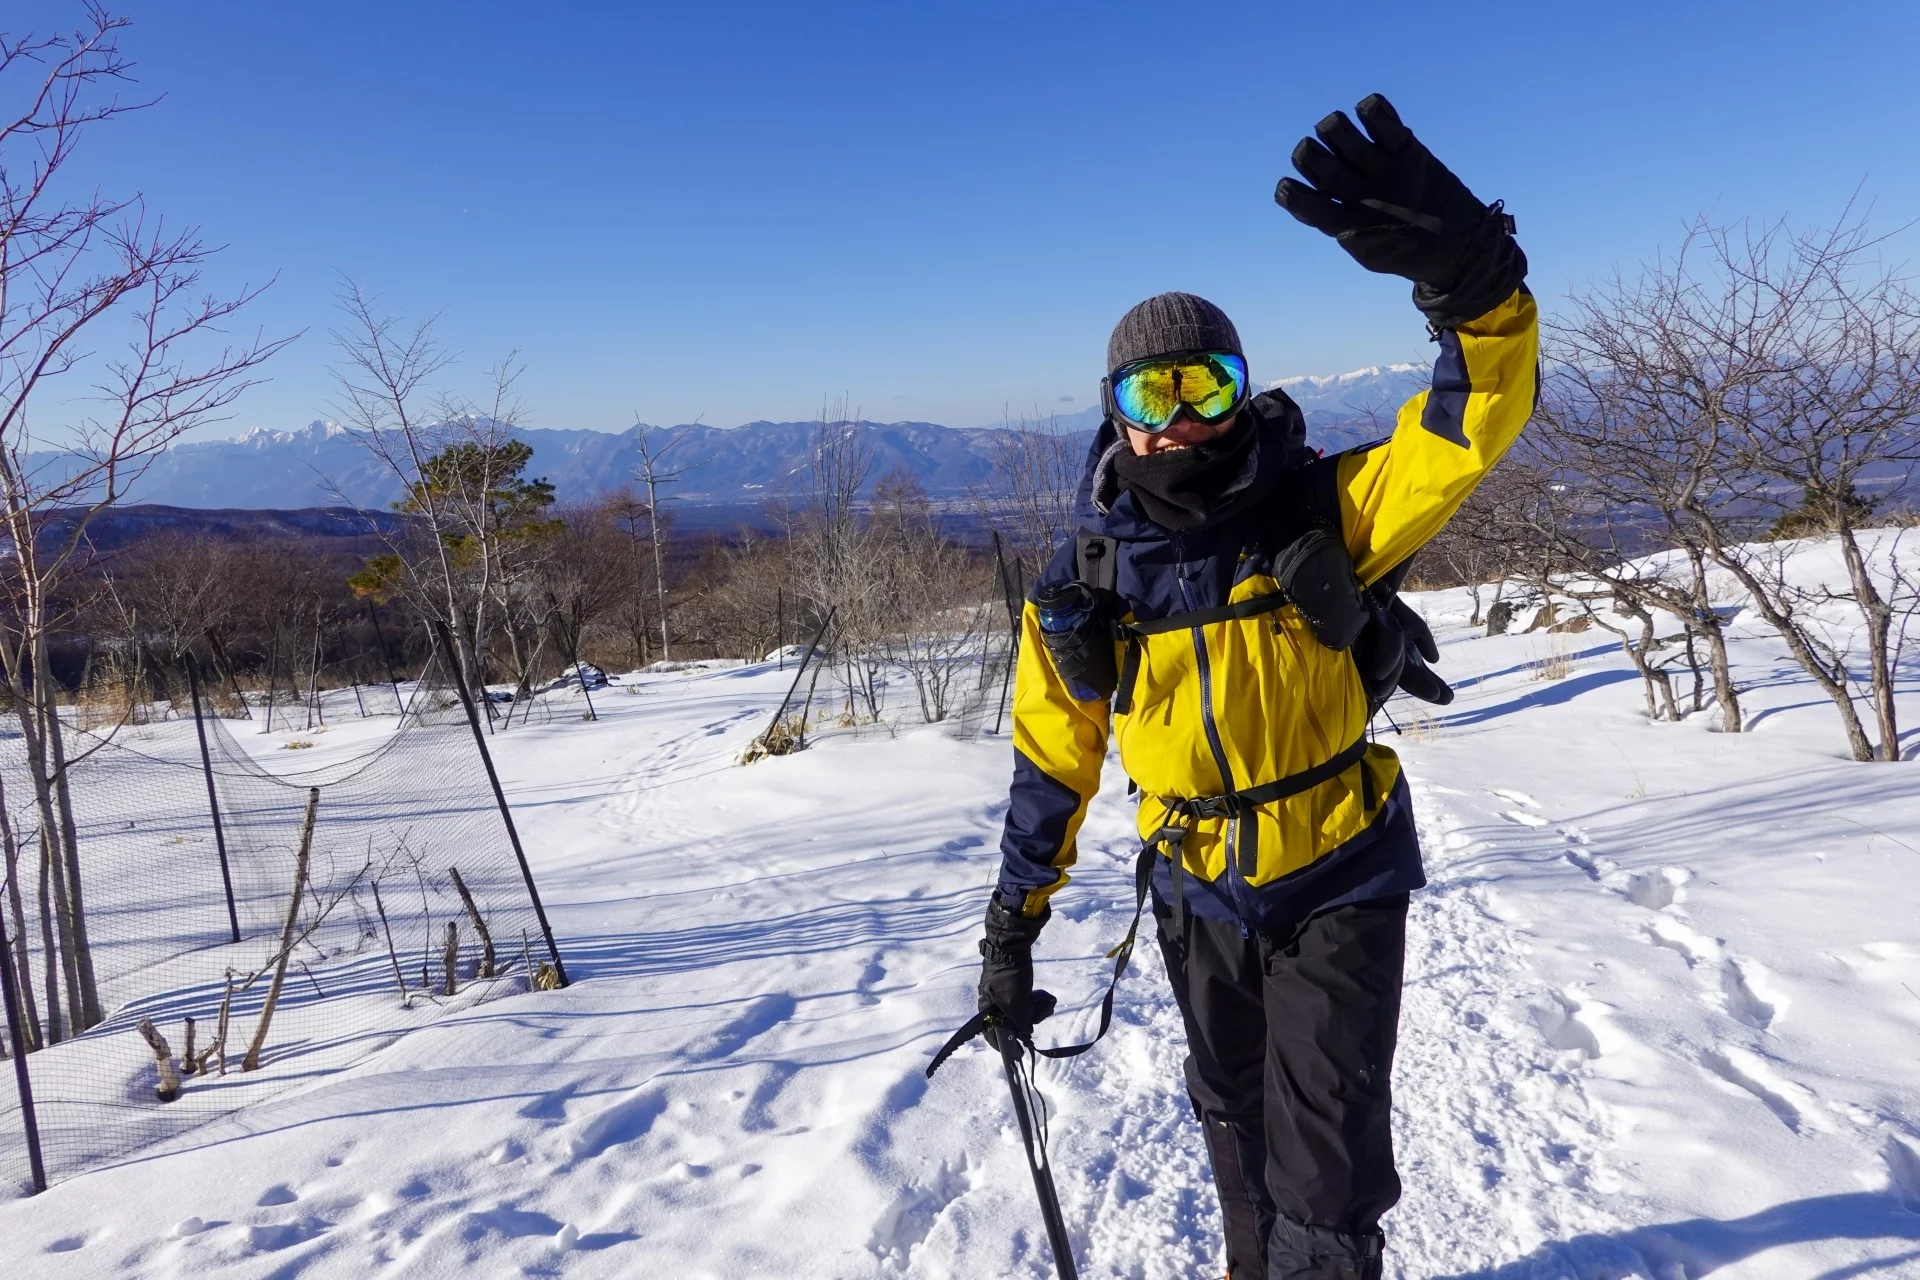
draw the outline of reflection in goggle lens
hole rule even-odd
[[[1212,353],[1170,360],[1147,361],[1123,370],[1115,377],[1113,392],[1119,414],[1138,426],[1158,431],[1170,423],[1182,403],[1204,421],[1213,421],[1236,408],[1246,384],[1247,373],[1244,358],[1232,353]]]

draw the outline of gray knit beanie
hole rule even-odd
[[[1136,361],[1191,351],[1222,351],[1244,355],[1236,329],[1224,312],[1206,299],[1187,293],[1169,292],[1144,300],[1126,313],[1113,330],[1107,349],[1108,373]]]

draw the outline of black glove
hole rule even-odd
[[[1308,182],[1281,178],[1274,199],[1300,221],[1332,236],[1362,267],[1415,281],[1414,300],[1436,330],[1478,318],[1507,298],[1526,276],[1526,259],[1512,239],[1512,218],[1478,200],[1404,125],[1386,98],[1374,93],[1355,108],[1371,137],[1363,134],[1343,112],[1330,113],[1315,126],[1316,138],[1303,139],[1292,154],[1292,163]]]
[[[1454,690],[1438,675],[1429,669],[1428,664],[1439,660],[1439,650],[1430,628],[1419,613],[1396,596],[1390,605],[1393,619],[1403,632],[1407,646],[1406,661],[1398,680],[1398,689],[1419,700],[1442,706],[1450,704],[1454,699]]]
[[[1368,612],[1368,621],[1350,648],[1366,695],[1370,714],[1377,712],[1398,686],[1407,658],[1407,644],[1390,610],[1372,590],[1362,596]]]
[[[1433,634],[1421,615],[1393,592],[1404,575],[1404,565],[1370,588],[1365,599],[1371,617],[1351,649],[1367,696],[1369,712],[1375,714],[1396,690],[1432,704],[1447,705],[1453,701],[1455,691],[1426,665],[1439,659],[1439,650]]]
[[[1424,661],[1430,663],[1439,661],[1439,652],[1436,641],[1428,625],[1421,614],[1396,595],[1390,600],[1389,609],[1393,620]]]
[[[1030,1040],[1034,1024],[1053,1013],[1056,1001],[1050,993],[1033,990],[1032,944],[1050,917],[1050,907],[1037,917],[1027,917],[1005,907],[996,895],[990,899],[986,915],[985,934],[979,945],[984,962],[978,990],[978,1009],[993,1018],[982,1034],[997,1051],[1002,1043],[999,1032],[1005,1030],[1017,1041]]]

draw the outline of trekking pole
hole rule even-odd
[[[1092,1042],[1065,1050],[1034,1049],[1031,1040],[1017,1037],[1006,1027],[995,1036],[990,1029],[998,1025],[994,1012],[982,1009],[971,1017],[936,1051],[924,1073],[929,1080],[959,1048],[984,1033],[990,1044],[996,1038],[1027,1160],[1039,1202],[1049,1244],[1060,1280],[1079,1280],[1051,1169],[1044,1126],[1036,1124],[1031,1099],[1037,1096],[1022,1057],[1023,1049],[1052,1057],[1073,1056],[1092,1047]],[[1049,992],[1033,992],[1035,1022],[1052,1015],[1056,1001]]]
[[[1044,1141],[1036,1143],[1034,1119],[1030,1108],[1020,1043],[1010,1035],[1002,1034],[1000,1051],[1027,1160],[1033,1178],[1050,1247],[1060,1280],[1078,1280],[1078,1274],[1060,1207]]]

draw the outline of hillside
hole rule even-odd
[[[767,666],[638,675],[599,696],[599,722],[564,715],[493,739],[577,984],[564,992],[511,995],[444,1019],[302,1089],[0,1210],[17,1276],[330,1276],[494,1274],[845,1277],[1049,1276],[1038,1220],[995,1061],[976,1045],[927,1083],[927,1056],[972,1009],[980,909],[995,867],[1007,772],[1005,739],[958,739],[939,727],[826,732],[811,751],[746,767],[732,763],[792,678]],[[1632,669],[1605,636],[1478,635],[1458,591],[1412,597],[1437,630],[1459,701],[1439,712],[1395,701],[1432,884],[1416,898],[1395,1090],[1405,1199],[1390,1217],[1389,1275],[1404,1280],[1786,1280],[1912,1274],[1920,1255],[1920,1133],[1911,1066],[1920,1024],[1920,817],[1913,763],[1847,763],[1831,713],[1763,631],[1737,623],[1733,654],[1754,731],[1724,736],[1705,715],[1673,726],[1646,721]],[[1041,1069],[1061,1196],[1084,1274],[1163,1278],[1217,1274],[1217,1213],[1179,1073],[1180,1025],[1151,946],[1121,985],[1115,1032],[1091,1055]],[[1081,838],[1082,860],[1039,947],[1041,983],[1063,997],[1043,1042],[1081,1039],[1095,1020],[1106,951],[1125,930],[1134,835],[1124,776],[1111,767]],[[339,725],[297,768],[351,756],[384,731],[372,721]],[[269,768],[290,769],[283,734],[246,737]],[[1920,718],[1920,671],[1907,670],[1902,715]]]

